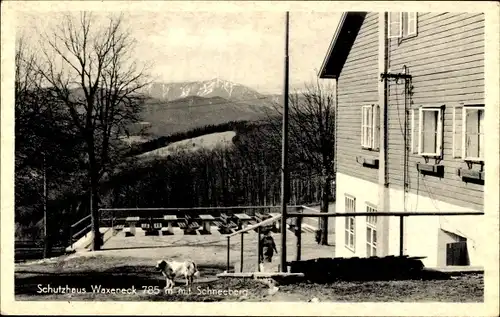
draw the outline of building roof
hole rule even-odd
[[[367,13],[368,12],[344,12],[342,15],[327,52],[318,74],[318,78],[338,78],[349,53]]]

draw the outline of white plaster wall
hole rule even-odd
[[[404,248],[405,254],[412,256],[426,256],[427,258],[422,260],[424,264],[429,267],[434,267],[439,265],[438,256],[438,248],[444,248],[443,244],[438,246],[438,236],[439,230],[443,229],[461,236],[467,238],[467,245],[470,261],[470,265],[475,266],[483,265],[481,252],[479,244],[480,228],[483,221],[483,216],[414,216],[412,217],[406,217],[404,223]],[[404,207],[404,199],[403,190],[397,189],[390,189],[391,211],[422,212],[461,212],[472,211],[471,209],[447,203],[439,200],[434,197],[429,197],[407,193],[406,211]],[[399,254],[399,217],[393,217],[390,219],[389,232],[389,255],[395,255]]]
[[[443,249],[445,245],[438,245],[438,233],[442,229],[467,238],[467,246],[471,266],[484,266],[484,258],[486,250],[482,250],[480,244],[481,230],[484,220],[484,216],[415,216],[404,218],[404,253],[411,256],[426,256],[422,261],[426,267],[434,267],[442,264]],[[366,202],[376,205],[378,204],[378,184],[367,181],[337,172],[336,207],[336,212],[345,212],[345,194],[356,197],[356,212],[366,212]],[[399,189],[389,189],[390,211],[399,212],[438,212],[453,211],[462,212],[471,211],[470,209],[448,203],[432,198],[408,193],[405,208],[403,191]],[[336,257],[366,257],[366,217],[356,217],[356,228],[355,251],[348,249],[345,245],[345,218],[338,218],[336,222]],[[388,240],[388,255],[399,255],[400,232],[399,217],[389,217]],[[438,255],[442,257],[440,262],[438,259]],[[441,244],[445,243],[441,238]]]
[[[370,182],[354,177],[339,173],[337,173],[336,178],[337,182],[336,193],[336,212],[345,212],[345,194],[356,197],[356,212],[366,212],[366,202],[377,206],[378,202],[378,184]],[[336,257],[351,257],[355,256],[362,257],[366,257],[366,217],[356,217],[355,226],[355,251],[348,249],[345,245],[345,217],[339,217],[336,221],[336,228],[335,232],[336,242]]]

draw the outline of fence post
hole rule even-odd
[[[69,247],[71,248],[73,243],[72,242],[73,238],[72,237],[73,232],[72,227],[70,224],[69,231]]]
[[[301,242],[302,224],[302,218],[303,217],[299,216],[296,219],[296,223],[295,228],[296,232],[295,233],[297,237],[297,244],[296,257],[296,261],[300,261],[301,259]]]
[[[402,256],[404,255],[404,216],[400,216],[400,237],[399,242],[400,246],[399,255]]]
[[[260,226],[256,229],[258,229],[258,236],[257,249],[258,247],[257,254],[257,268],[258,272],[260,272],[260,268],[261,250],[261,226]]]
[[[229,272],[230,268],[230,236],[228,236],[227,239],[227,272]]]
[[[244,262],[243,255],[243,246],[244,238],[244,234],[242,231],[241,236],[241,241],[240,258],[240,272],[243,272],[243,266]]]

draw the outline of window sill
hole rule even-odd
[[[484,163],[484,159],[478,158],[465,158],[464,160],[465,162],[480,163]]]
[[[379,159],[369,158],[368,158],[361,156],[357,156],[355,161],[365,167],[373,168],[378,169],[379,165]]]
[[[345,248],[354,253],[355,253],[355,248],[352,248],[346,245],[345,244]]]
[[[442,165],[427,164],[421,163],[417,163],[416,165],[417,169],[421,174],[426,175],[431,175],[441,177],[445,176],[444,175],[444,166]]]
[[[374,148],[365,146],[361,146],[362,149],[365,150],[375,152],[379,152],[379,149],[378,148]]]
[[[440,154],[434,153],[418,153],[418,155],[426,158],[440,158],[441,156]]]

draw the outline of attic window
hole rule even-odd
[[[390,12],[388,15],[388,36],[390,39],[395,38],[402,39],[415,36],[417,35],[417,22],[418,12]]]

